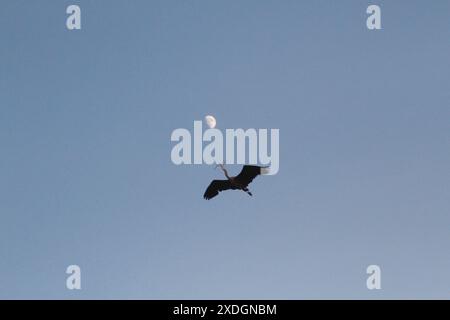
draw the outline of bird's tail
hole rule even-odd
[[[269,174],[270,172],[270,167],[268,166],[264,166],[266,167],[261,167],[260,172],[261,175]]]

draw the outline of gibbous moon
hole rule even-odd
[[[212,116],[211,115],[207,115],[206,117],[205,115],[205,121],[208,127],[212,129],[213,128],[215,128],[216,124],[216,119]]]

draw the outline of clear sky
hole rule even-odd
[[[263,298],[286,299],[321,298],[450,298],[450,1],[255,1],[49,1],[3,0],[0,7],[0,298],[140,298],[167,299]],[[200,120],[208,113],[216,116],[219,128],[280,128],[280,169],[278,175],[258,177],[251,186],[254,197],[231,190],[208,202],[201,197],[210,180],[223,176],[210,165],[176,166],[170,161],[171,133],[175,128],[192,128],[194,120]],[[82,290],[67,291],[65,268],[74,263],[82,269]],[[66,6],[78,3],[82,11],[82,30],[66,30]],[[377,263],[382,269],[382,290],[366,289],[366,266]],[[382,10],[382,30],[370,31],[366,28],[367,5],[378,4]],[[234,175],[240,167],[229,167]]]

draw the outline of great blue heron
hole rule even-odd
[[[224,166],[225,165],[220,164],[216,166],[220,167],[226,176],[227,180],[213,180],[210,184],[206,190],[204,194],[204,199],[209,200],[216,196],[222,191],[231,189],[234,190],[242,190],[252,197],[252,193],[249,191],[248,186],[253,180],[257,176],[268,172],[264,170],[268,167],[263,167],[251,165],[244,165],[238,176],[232,177],[229,176],[227,171]]]

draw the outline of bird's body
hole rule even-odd
[[[228,180],[213,180],[210,184],[206,190],[204,194],[204,199],[208,200],[218,195],[220,191],[229,190],[241,190],[252,196],[252,193],[249,191],[248,186],[253,180],[254,178],[262,173],[262,169],[266,169],[266,167],[262,167],[251,165],[245,165],[239,175],[234,177],[230,177],[227,172],[223,165],[219,165],[223,171],[227,179]]]

